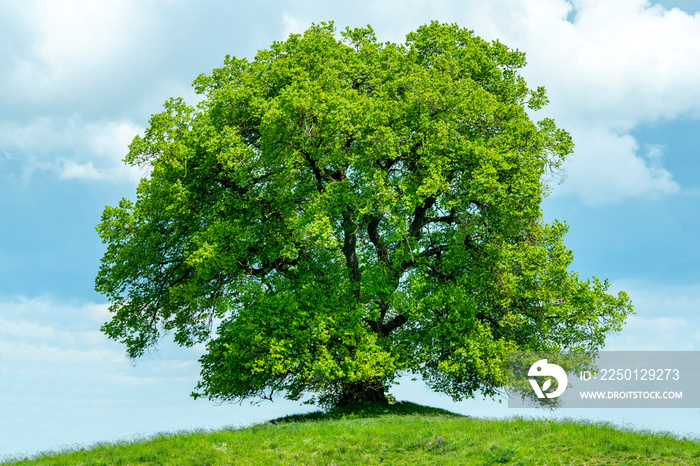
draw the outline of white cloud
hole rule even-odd
[[[677,317],[645,317],[634,315],[629,317],[625,326],[621,332],[608,338],[605,350],[618,351],[692,351],[698,348],[697,340],[688,330],[690,323],[686,319]]]
[[[4,363],[11,365],[13,361],[22,361],[21,365],[40,365],[49,368],[55,365],[68,367],[90,365],[109,363],[119,365],[123,371],[131,372],[131,365],[127,360],[124,346],[109,339],[100,331],[100,327],[111,319],[108,303],[62,300],[47,296],[32,297],[16,296],[0,298],[0,308],[2,312],[0,319],[0,348]],[[161,350],[157,349],[141,360],[145,362],[155,359],[163,372],[182,371],[191,373],[196,364],[196,359],[207,350],[203,344],[190,348],[181,348],[174,346],[165,336]],[[135,376],[131,373],[127,378]]]
[[[526,52],[529,64],[524,73],[531,86],[545,84],[552,104],[540,113],[554,116],[559,124],[573,133],[576,150],[567,166],[568,179],[554,193],[576,196],[589,204],[617,202],[630,198],[675,194],[681,191],[671,173],[663,167],[659,157],[645,157],[629,132],[638,125],[663,119],[698,116],[700,112],[700,15],[692,16],[677,9],[670,10],[643,0],[575,0],[571,3],[561,0],[539,0],[530,2],[508,1],[510,15],[493,14],[487,28],[493,36]],[[573,7],[576,11],[573,24],[565,19]]]
[[[199,366],[197,360],[201,354],[185,348],[180,348],[165,339],[160,349],[137,361],[128,361],[123,345],[108,339],[99,329],[110,317],[107,304],[63,301],[47,297],[30,298],[19,296],[0,300],[0,308],[4,311],[0,320],[0,348],[3,382],[12,381],[13,389],[0,387],[5,396],[14,393],[17,397],[24,389],[29,393],[41,392],[49,389],[59,393],[74,390],[73,386],[80,381],[79,391],[103,393],[133,387],[161,387],[174,383],[193,389],[198,377]],[[104,397],[100,402],[109,402],[109,397]]]
[[[82,329],[88,329],[98,327],[108,319],[110,315],[107,304],[103,303],[63,301],[58,301],[50,297],[44,296],[31,298],[23,296],[17,296],[10,298],[0,298],[0,309],[2,309],[2,318],[6,322],[24,322],[44,325],[48,322],[63,328],[68,327]],[[2,326],[3,335],[8,333],[7,327]]]
[[[111,441],[164,431],[242,424],[269,419],[293,412],[307,411],[294,402],[278,402],[261,407],[218,406],[204,400],[193,401],[189,396],[199,378],[199,358],[201,346],[194,351],[165,341],[159,346],[161,350],[139,360],[134,364],[126,358],[124,345],[109,340],[98,329],[109,317],[108,304],[59,300],[49,297],[16,297],[0,297],[0,414],[0,462],[3,454],[32,453],[45,449],[55,449],[67,444]]]
[[[614,292],[625,289],[631,298],[636,314],[629,317],[621,332],[608,338],[605,350],[656,351],[675,351],[698,350],[700,346],[697,330],[700,326],[700,284],[670,286],[629,280],[621,280],[614,283]]]
[[[646,159],[629,132],[639,124],[700,114],[700,15],[692,16],[678,9],[669,10],[644,0],[496,0],[492,2],[418,1],[409,2],[377,1],[359,5],[348,2],[321,6],[314,2],[294,2],[279,12],[286,33],[301,32],[313,21],[343,17],[337,26],[360,26],[370,21],[381,40],[402,41],[405,33],[433,19],[461,24],[487,39],[498,39],[527,53],[529,64],[524,73],[531,86],[546,85],[552,104],[539,113],[554,117],[560,125],[574,133],[577,150],[567,167],[568,180],[554,193],[575,196],[590,204],[617,202],[630,198],[666,195],[679,192],[679,186],[659,160]],[[97,3],[84,0],[45,2],[34,1],[24,2],[17,17],[33,31],[33,47],[13,67],[4,92],[11,101],[15,94],[45,106],[50,102],[69,101],[76,105],[87,88],[93,99],[97,90],[104,94],[122,73],[133,74],[136,64],[171,52],[155,49],[144,52],[153,43],[162,48],[171,42],[157,38],[162,29],[162,4],[111,0]],[[137,181],[143,174],[104,160],[120,160],[125,153],[123,140],[129,128],[113,116],[102,128],[87,128],[62,147],[90,149],[92,156],[61,155],[48,160],[29,155],[26,171],[49,168],[65,179]],[[162,84],[187,93],[188,85],[170,82],[167,76]],[[148,114],[158,109],[148,98],[140,104]],[[53,124],[64,127],[72,117],[64,117]],[[121,146],[120,156],[104,156]],[[37,117],[22,125],[36,126]],[[44,134],[35,136],[40,140],[50,139]],[[573,22],[567,20],[574,11]]]
[[[81,179],[98,180],[105,177],[104,173],[98,170],[94,167],[92,162],[81,164],[79,164],[73,161],[64,161],[62,169],[60,174],[61,178],[72,179]]]
[[[53,120],[46,118],[37,118],[25,125],[7,122],[0,122],[0,149],[8,159],[17,161],[22,165],[25,177],[29,177],[36,170],[52,171],[62,179],[105,180],[112,182],[126,182],[136,184],[146,172],[143,168],[126,166],[122,161],[128,150],[128,146],[135,135],[143,133],[143,128],[129,121],[84,122],[72,119]]]
[[[615,293],[624,289],[631,297],[637,314],[652,317],[663,317],[676,316],[692,320],[700,317],[700,284],[674,285],[663,285],[637,280],[617,280],[611,287]],[[700,324],[695,327],[700,329]]]
[[[292,34],[298,34],[303,32],[308,26],[301,21],[285,13],[283,14],[284,30],[284,36],[285,38]]]
[[[13,93],[20,93],[24,99],[36,102],[70,99],[70,94],[82,94],[86,76],[107,76],[131,53],[137,50],[147,26],[144,10],[145,2],[136,2],[132,0],[105,0],[98,2],[87,0],[57,0],[49,2],[30,0],[19,3],[14,13],[15,20],[24,22],[26,28],[32,31],[33,42],[28,54],[23,55],[14,66],[5,87]]]
[[[520,21],[509,21],[503,16],[494,17],[501,38],[527,52],[529,65],[526,74],[536,82],[543,82],[550,91],[553,106],[570,122],[599,123],[618,131],[625,131],[639,123],[664,118],[675,118],[681,115],[700,112],[700,16],[695,17],[676,9],[670,11],[642,0],[573,0],[576,15],[573,24],[565,19],[571,4],[563,0],[540,0],[532,2],[512,2],[511,16],[520,16]]]
[[[575,153],[571,155],[565,164],[566,180],[560,185],[554,186],[553,195],[576,195],[587,204],[594,205],[620,201],[632,197],[657,197],[662,195],[679,193],[680,189],[672,174],[662,166],[663,148],[658,145],[647,147],[643,153],[634,138],[628,134],[618,135],[605,128],[584,129],[576,127],[571,133],[577,143]]]
[[[630,328],[639,331],[653,331],[662,338],[668,339],[674,337],[683,329],[688,326],[687,320],[679,317],[666,317],[648,318],[634,315],[629,317],[627,324]]]
[[[85,129],[89,137],[89,143],[90,147],[95,154],[113,159],[125,156],[126,149],[136,135],[143,132],[142,128],[130,122],[119,121],[102,124],[97,124],[93,123],[85,125]]]

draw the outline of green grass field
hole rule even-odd
[[[496,420],[473,418],[401,401],[387,407],[365,406],[327,412],[292,416],[246,428],[206,432],[194,432],[158,435],[146,441],[96,445],[85,449],[41,454],[31,459],[15,459],[13,464],[80,465],[263,465],[269,464],[330,465],[362,464],[421,465],[482,464],[538,465],[667,464],[700,464],[700,440],[677,439],[671,435],[625,431],[601,424],[524,419]]]

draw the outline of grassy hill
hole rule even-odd
[[[342,410],[291,416],[243,429],[158,435],[146,441],[96,445],[88,449],[43,454],[32,459],[19,460],[11,464],[90,465],[217,465],[316,464],[320,465],[373,464],[381,463],[395,465],[503,464],[521,465],[572,464],[700,464],[700,441],[678,439],[670,435],[623,431],[606,425],[576,422],[560,422],[525,419],[495,420],[473,418],[401,401],[388,407],[363,406]]]

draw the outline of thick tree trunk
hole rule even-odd
[[[388,404],[388,400],[385,394],[385,387],[381,381],[367,381],[344,385],[343,392],[337,406],[344,406],[360,402],[366,402]]]

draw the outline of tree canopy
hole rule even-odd
[[[97,229],[106,246],[95,288],[110,299],[112,319],[101,328],[110,337],[125,344],[129,357],[141,356],[168,332],[181,346],[207,342],[195,395],[221,401],[272,398],[273,394],[330,405],[360,400],[384,400],[386,389],[403,373],[414,373],[435,390],[459,399],[479,393],[494,395],[506,382],[508,351],[594,350],[601,348],[608,333],[619,330],[632,307],[626,293],[607,294],[608,280],[582,279],[568,269],[574,256],[564,245],[565,223],[542,221],[543,174],[557,169],[574,148],[570,135],[548,118],[534,123],[527,113],[548,103],[544,88],[530,89],[519,73],[526,55],[497,41],[489,43],[460,27],[432,22],[407,35],[405,44],[380,43],[369,26],[337,33],[332,23],[322,23],[259,52],[253,61],[227,56],[222,67],[194,80],[194,88],[204,99],[194,108],[178,98],[166,101],[163,112],[153,115],[144,135],[135,137],[124,162],[150,167],[150,174],[139,183],[136,202],[122,199],[117,207],[106,207]]]

